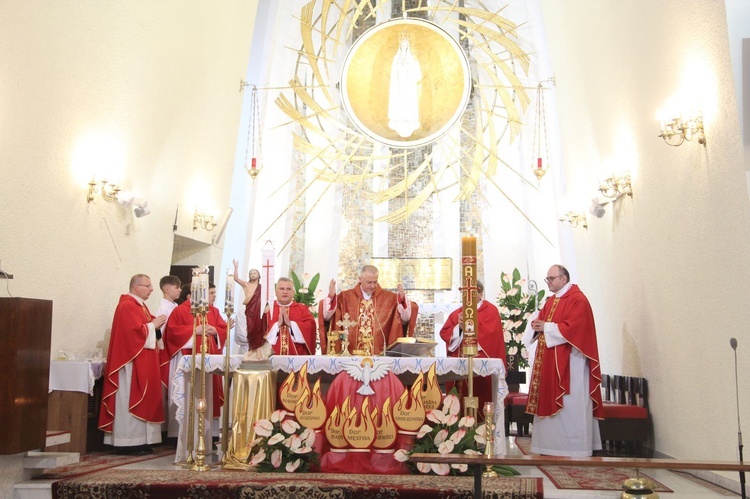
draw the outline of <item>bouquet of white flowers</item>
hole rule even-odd
[[[394,458],[398,461],[406,463],[413,472],[432,473],[439,475],[461,475],[470,474],[467,464],[425,463],[414,463],[408,462],[408,456],[412,453],[435,453],[443,455],[452,453],[461,454],[482,454],[478,449],[479,445],[486,445],[485,430],[486,425],[482,424],[475,428],[476,422],[474,417],[470,416],[459,417],[460,407],[460,402],[454,389],[445,397],[441,410],[435,409],[428,412],[425,418],[434,425],[425,424],[421,427],[416,437],[416,442],[410,452],[402,449],[396,451]],[[497,473],[506,476],[519,475],[518,471],[506,466],[493,467]]]
[[[270,420],[265,419],[259,420],[254,424],[254,430],[258,437],[252,444],[257,450],[251,457],[249,464],[257,467],[258,471],[282,472],[309,471],[311,465],[317,463],[318,455],[313,449],[315,438],[314,430],[300,426],[298,422],[293,419],[285,419],[292,413],[282,410],[277,410],[272,413]]]
[[[522,279],[519,271],[516,267],[511,274],[502,273],[502,291],[498,294],[497,303],[502,320],[506,347],[506,356],[510,368],[525,368],[529,366],[528,353],[525,347],[521,341],[530,315],[537,309],[537,305],[543,298],[545,293],[542,289],[534,296],[524,293],[522,288],[526,281]]]

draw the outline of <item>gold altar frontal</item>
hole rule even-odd
[[[232,429],[225,459],[224,468],[245,470],[249,468],[249,462],[255,437],[254,422],[263,419],[269,419],[276,407],[277,373],[271,369],[270,364],[262,363],[266,365],[249,366],[243,365],[233,373]]]

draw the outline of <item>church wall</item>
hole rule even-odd
[[[0,268],[16,276],[8,285],[13,296],[53,300],[52,354],[63,348],[74,356],[86,355],[96,348],[106,350],[113,309],[134,273],[149,273],[156,287],[172,261],[174,223],[178,227],[175,233],[203,244],[199,263],[219,266],[221,254],[210,249],[211,233],[191,227],[196,207],[211,210],[218,216],[227,209],[242,96],[237,89],[247,67],[257,1],[222,1],[220,9],[203,1],[120,2],[36,1],[4,1],[0,9],[0,124],[4,147],[0,147],[1,180],[0,209]],[[86,200],[87,183],[96,171],[147,201],[152,214],[136,219],[132,210],[96,197],[90,204]],[[162,295],[157,288],[148,303],[153,311]]]
[[[599,181],[616,169],[627,169],[631,173],[634,195],[608,205],[602,220],[589,216],[589,228],[572,232],[574,252],[563,251],[563,260],[577,269],[572,278],[589,297],[595,312],[603,372],[642,376],[648,378],[657,452],[682,458],[736,460],[736,442],[733,357],[728,338],[737,337],[741,364],[750,340],[746,327],[748,316],[742,297],[750,272],[747,256],[750,219],[723,1],[608,2],[579,0],[564,2],[542,1],[552,63],[557,79],[557,97],[563,152],[562,192],[577,196],[586,211]],[[705,148],[694,140],[677,147],[667,146],[660,137],[656,111],[677,93],[684,93],[703,111],[708,143]],[[740,372],[740,386],[749,386],[750,374]],[[747,401],[740,401],[744,419],[749,417]]]

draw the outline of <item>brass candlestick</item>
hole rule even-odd
[[[212,468],[206,462],[205,422],[207,408],[206,389],[205,357],[207,352],[207,308],[201,305],[201,320],[203,328],[200,362],[201,363],[200,384],[200,397],[196,407],[198,414],[197,419],[198,441],[195,458],[195,462],[190,469],[194,471],[207,471]]]
[[[231,355],[231,342],[229,341],[233,325],[231,317],[233,310],[233,304],[231,301],[231,295],[228,294],[225,304],[225,312],[227,316],[227,321],[228,325],[227,332],[227,337],[225,343],[224,390],[224,407],[222,413],[222,420],[221,443],[222,456],[221,463],[223,467],[228,463],[227,458],[228,445],[231,431],[229,424],[230,398],[230,374],[231,369],[230,365]]]
[[[494,408],[492,402],[485,402],[483,410],[485,419],[485,436],[486,442],[483,455],[487,458],[493,457],[494,453]],[[482,473],[482,477],[496,477],[499,475],[492,469],[492,465],[487,464],[484,472]]]

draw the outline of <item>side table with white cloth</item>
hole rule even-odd
[[[93,419],[94,431],[96,427],[96,415],[98,415],[100,396],[100,387],[97,391],[96,381],[102,377],[105,361],[64,361],[54,361],[50,362],[48,413],[47,426],[48,431],[69,431],[71,435],[70,442],[56,446],[53,450],[61,452],[79,452],[82,456],[87,450],[87,439],[92,441],[97,437],[96,433],[89,435],[91,428],[88,420]]]

